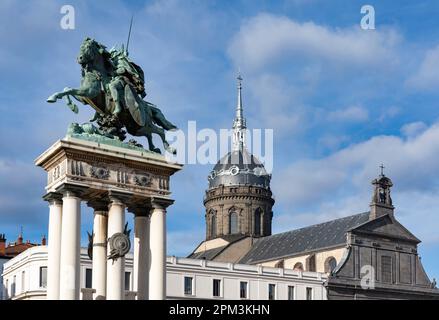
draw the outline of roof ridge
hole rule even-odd
[[[367,212],[363,212],[355,214],[354,214],[347,216],[334,219],[307,226],[279,233],[273,234],[269,236],[262,238],[261,239],[261,240],[267,238],[281,235],[295,231],[297,231],[313,227],[325,224],[332,222],[342,220],[351,217],[358,216],[366,214],[369,214],[369,211],[365,211]]]

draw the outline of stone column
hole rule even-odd
[[[81,215],[80,206],[81,200],[78,196],[78,194],[70,190],[67,190],[63,192],[62,224],[60,266],[60,287],[59,298],[62,300],[79,300],[80,294],[80,235]]]
[[[145,207],[143,208],[139,208],[134,212],[135,216],[134,221],[134,249],[133,272],[133,291],[137,291],[137,300],[148,300],[149,282],[148,272],[149,266],[149,245],[150,221],[149,214],[150,208]]]
[[[48,246],[48,261],[47,284],[47,300],[59,300],[60,284],[60,265],[61,243],[62,213],[62,194],[50,193],[43,197],[45,200],[49,202],[49,226],[48,235],[49,239]]]
[[[152,200],[152,206],[153,208],[151,212],[150,223],[150,261],[149,284],[149,300],[164,300],[166,297],[166,207],[173,202],[171,201],[162,201]]]
[[[110,259],[107,262],[107,295],[106,293],[107,300],[123,300],[125,291],[124,284],[125,262],[125,257],[119,257],[114,260]],[[108,236],[109,240],[115,233],[123,233],[125,221],[125,207],[121,197],[110,195],[110,202],[108,216]],[[111,248],[108,244],[107,253],[108,257],[111,253]]]
[[[91,201],[87,204],[94,209],[93,235],[92,264],[92,288],[95,290],[93,299],[97,300],[105,300],[106,296],[107,252],[107,233],[108,211],[108,203],[104,201]]]

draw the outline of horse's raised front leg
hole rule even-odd
[[[53,103],[65,96],[69,95],[81,97],[92,98],[96,97],[99,93],[99,88],[98,90],[95,86],[91,86],[91,87],[84,88],[80,88],[76,89],[67,87],[61,92],[57,92],[48,97],[47,102]]]

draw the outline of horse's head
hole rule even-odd
[[[86,37],[80,46],[80,50],[77,59],[78,63],[84,66],[84,65],[92,63],[98,56],[103,54],[106,51],[105,48],[93,39]]]

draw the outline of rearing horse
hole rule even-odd
[[[73,97],[84,105],[90,105],[101,116],[112,116],[114,112],[115,106],[114,100],[108,90],[108,84],[115,75],[114,67],[111,61],[110,55],[104,46],[89,38],[86,38],[81,45],[77,61],[82,67],[82,78],[79,88],[66,88],[61,92],[56,92],[47,99],[47,102],[52,103],[63,97],[67,97],[68,105],[76,114],[78,110],[71,100],[69,96]],[[124,104],[126,107],[117,116],[119,121],[126,129],[128,133],[134,136],[144,136],[148,139],[149,148],[151,151],[160,153],[160,149],[155,147],[152,140],[152,133],[158,134],[160,137],[166,150],[171,153],[175,154],[176,150],[170,146],[165,137],[165,133],[164,129],[169,130],[177,129],[174,125],[167,121],[159,109],[153,105],[141,99],[127,82],[124,89]],[[164,128],[159,127],[156,123]]]

